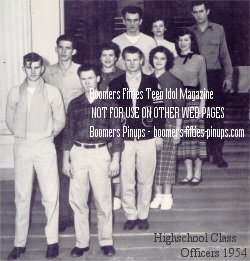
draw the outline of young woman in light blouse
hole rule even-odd
[[[185,131],[178,148],[178,159],[184,159],[186,170],[186,177],[179,181],[179,184],[186,185],[186,184],[195,185],[199,185],[202,180],[202,160],[206,159],[207,156],[206,147],[204,120],[202,112],[205,106],[205,99],[197,99],[193,100],[188,98],[186,100],[186,110],[193,109],[198,107],[200,113],[194,118],[188,116],[184,117],[182,127]],[[207,85],[206,66],[204,57],[199,54],[196,39],[192,32],[186,29],[179,30],[176,40],[176,48],[178,55],[175,59],[173,68],[171,69],[171,73],[181,80],[183,83],[187,92],[200,91],[207,91]],[[203,133],[200,137],[197,137],[198,132]]]
[[[154,37],[155,40],[157,44],[157,46],[162,46],[168,49],[173,55],[175,58],[177,55],[176,49],[174,43],[169,41],[165,39],[165,33],[167,29],[166,28],[164,19],[160,18],[155,18],[153,21],[152,26],[152,30]]]

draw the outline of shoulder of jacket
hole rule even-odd
[[[48,93],[55,94],[61,94],[60,90],[55,86],[47,83],[45,83],[45,88],[47,89]]]
[[[224,27],[221,25],[216,23],[210,22],[210,25],[216,30],[224,31]]]
[[[165,73],[165,77],[166,77],[171,80],[175,83],[178,84],[182,84],[181,80],[179,79],[171,73],[169,72],[168,71],[166,75]]]
[[[116,84],[117,83],[124,82],[126,80],[125,71],[123,72],[125,73],[123,73],[117,77],[113,79],[110,83]]]
[[[150,80],[148,81],[158,82],[158,79],[152,75],[143,74],[142,72],[142,77],[145,79]]]
[[[119,41],[121,39],[125,37],[124,33],[121,34],[113,38],[112,41],[113,42]]]
[[[154,38],[150,36],[143,33],[141,33],[142,36],[149,41],[151,41],[155,43],[155,42]]]
[[[12,87],[9,91],[9,95],[18,95],[19,94],[20,86],[21,85],[16,85]]]
[[[194,54],[194,58],[195,56],[197,60],[201,61],[205,61],[205,57],[203,55],[199,54]]]

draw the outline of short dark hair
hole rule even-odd
[[[122,15],[125,20],[125,17],[126,13],[136,14],[137,12],[139,15],[139,19],[142,19],[143,17],[143,11],[140,7],[136,6],[127,6],[123,8],[122,11]]]
[[[163,53],[166,57],[167,61],[165,68],[166,70],[170,70],[173,66],[174,57],[171,51],[166,48],[162,46],[158,46],[156,47],[150,51],[149,56],[149,61],[152,67],[155,68],[153,63],[153,59],[156,53],[161,52],[159,53]]]
[[[71,34],[65,34],[61,35],[57,38],[56,43],[58,47],[60,41],[70,41],[72,44],[72,48],[75,49],[76,49],[76,42],[75,37]]]
[[[154,17],[152,20],[152,26],[153,24],[154,23],[158,21],[163,21],[164,25],[166,24],[165,19],[161,17]]]
[[[144,55],[142,51],[138,48],[134,46],[129,46],[125,48],[124,49],[122,53],[122,57],[125,61],[125,54],[128,53],[133,54],[138,53],[141,59],[144,58]]]
[[[80,76],[81,72],[92,71],[90,70],[94,71],[94,72],[96,76],[100,76],[100,72],[99,67],[97,64],[93,63],[85,63],[83,64],[78,68],[77,73],[80,78]]]
[[[205,9],[208,10],[209,9],[209,5],[208,2],[204,1],[194,1],[191,3],[192,11],[194,6],[199,6],[204,4]]]
[[[39,60],[41,67],[43,64],[43,60],[42,56],[41,56],[38,54],[34,52],[31,52],[23,56],[23,66],[26,66],[27,63],[31,63],[29,64],[29,68],[33,62],[38,62]]]
[[[181,54],[181,50],[178,43],[179,39],[179,37],[186,35],[190,35],[191,43],[191,51],[196,54],[200,54],[197,42],[197,40],[193,32],[192,32],[186,28],[183,28],[179,30],[178,31],[176,36],[175,45],[178,56],[179,55]]]
[[[102,54],[103,51],[106,50],[113,50],[116,58],[118,59],[120,55],[120,51],[121,52],[119,47],[116,43],[112,42],[106,42],[102,44],[99,49],[99,55],[98,57],[100,58]]]

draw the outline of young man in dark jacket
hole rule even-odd
[[[159,107],[164,106],[162,96],[152,95],[161,92],[158,82],[154,77],[143,74],[141,70],[144,58],[141,50],[133,46],[129,46],[124,49],[122,54],[125,64],[126,70],[125,74],[111,81],[109,90],[114,92],[114,96],[117,101],[119,106],[123,109],[123,135],[125,143],[125,147],[121,157],[121,170],[120,174],[121,180],[121,195],[122,205],[126,215],[127,220],[123,228],[125,230],[131,230],[138,224],[138,229],[149,229],[148,219],[152,188],[153,181],[156,163],[156,149],[162,148],[162,139],[154,136],[154,130],[164,128],[164,120],[160,117],[152,117],[155,115],[144,115],[146,111],[157,111]],[[136,192],[135,187],[136,183],[135,170],[137,171],[137,204],[136,201]]]

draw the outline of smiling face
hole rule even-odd
[[[208,16],[210,12],[210,10],[205,8],[204,4],[201,5],[193,6],[192,15],[198,24],[203,24],[208,22]]]
[[[40,61],[37,61],[33,62],[26,62],[24,67],[23,68],[24,72],[25,72],[27,80],[33,82],[34,82],[38,81],[43,71],[44,67],[42,66]]]
[[[63,40],[62,41],[61,40],[56,48],[56,51],[58,55],[58,60],[63,62],[70,61],[72,60],[72,56],[76,54],[76,50],[75,49],[74,50],[72,45],[73,45],[71,41],[67,41]]]
[[[114,50],[110,49],[111,50],[104,50],[102,51],[100,59],[103,67],[109,69],[107,68],[111,68],[115,66],[115,62],[117,61],[117,56],[116,58]]]
[[[182,36],[179,36],[178,43],[178,45],[181,51],[181,53],[185,54],[190,52],[191,50],[191,38],[190,34],[186,34]]]
[[[143,59],[141,58],[139,53],[125,53],[125,57],[124,58],[126,70],[127,71],[131,73],[135,73],[140,71],[143,63]]]
[[[86,93],[90,93],[92,89],[93,90],[97,90],[97,86],[99,81],[100,81],[100,76],[96,76],[95,72],[92,70],[88,70],[90,71],[82,71],[79,76],[80,81],[83,88]]]
[[[164,23],[164,21],[160,20],[159,21],[155,21],[152,25],[152,31],[155,37],[156,36],[164,36],[164,33],[166,29]]]
[[[153,64],[155,69],[158,70],[165,70],[167,62],[167,58],[165,54],[161,52],[157,52],[157,54],[156,52],[153,58]]]
[[[126,13],[124,18],[123,21],[124,25],[126,26],[127,32],[127,33],[134,34],[139,33],[139,29],[141,24],[142,24],[142,18],[141,20],[138,13],[134,14],[130,13]]]

